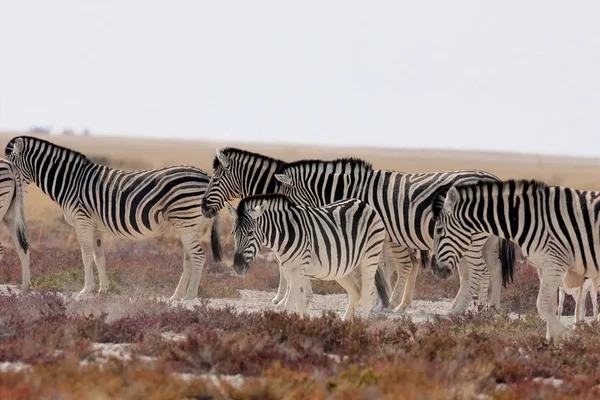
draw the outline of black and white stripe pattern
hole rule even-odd
[[[276,193],[281,185],[274,175],[286,162],[266,156],[236,148],[228,147],[217,150],[213,163],[213,172],[205,195],[202,202],[202,210],[205,217],[210,218],[217,216],[220,210],[230,201],[237,198],[243,198],[251,195],[268,194]],[[284,272],[278,259],[280,277],[277,294],[271,301],[279,307],[283,307],[283,301],[287,288],[287,283]],[[312,296],[312,287],[308,279],[304,282],[303,289],[308,305]]]
[[[349,297],[349,305],[343,317],[345,319],[351,315],[359,301],[364,312],[369,312],[375,293],[374,282],[385,236],[385,227],[377,212],[367,204],[357,199],[352,199],[335,202],[324,207],[314,208],[296,205],[282,194],[252,196],[242,199],[237,210],[228,204],[228,209],[236,218],[232,230],[235,240],[235,248],[233,268],[239,274],[246,274],[250,264],[262,246],[266,246],[276,252],[289,281],[289,287],[284,300],[285,311],[292,312],[295,305],[300,313],[306,314],[306,306],[300,294],[301,283],[306,277],[324,280],[335,280],[347,290]],[[362,278],[362,287],[358,288],[350,275],[356,269],[360,270]],[[384,289],[380,296],[387,296]]]
[[[493,234],[511,240],[518,244],[529,263],[539,268],[540,282],[537,304],[538,313],[547,324],[546,338],[550,339],[564,337],[568,331],[558,320],[556,314],[556,293],[568,270],[594,280],[599,275],[600,257],[600,192],[584,191],[565,187],[549,186],[539,181],[523,180],[460,185],[450,189],[445,197],[440,195],[436,200],[434,210],[436,217],[434,244],[434,261],[440,269],[453,269],[471,241],[480,234]]]
[[[81,248],[85,272],[85,285],[79,296],[90,293],[94,289],[93,264],[97,267],[101,293],[109,290],[105,267],[104,234],[130,239],[144,239],[159,235],[172,226],[179,235],[183,245],[183,271],[172,299],[191,299],[197,296],[198,286],[205,258],[199,239],[201,224],[204,220],[201,210],[201,202],[210,178],[203,170],[190,166],[177,166],[133,172],[116,170],[93,162],[80,153],[34,137],[21,136],[12,139],[7,145],[5,151],[6,156],[20,171],[26,182],[33,182],[46,194],[60,206],[68,223],[75,228]],[[215,220],[212,232],[213,258],[220,262],[220,244]]]
[[[242,198],[252,195],[277,193],[281,187],[281,184],[274,174],[286,165],[284,161],[236,148],[229,147],[217,150],[213,163],[213,173],[203,200],[202,207],[204,215],[208,218],[212,218],[230,201],[236,198]],[[287,289],[287,281],[280,262],[276,256],[279,267],[279,284],[277,294],[271,301],[279,308],[283,308],[283,302]],[[303,284],[303,290],[308,305],[311,301],[313,294],[311,283],[307,278]],[[385,270],[381,269],[377,273],[377,282],[386,283]],[[376,307],[387,308],[388,304],[378,297]],[[406,258],[410,258],[407,251]],[[384,276],[379,275],[384,272]],[[353,275],[358,278],[357,274]]]
[[[358,198],[373,206],[382,217],[390,241],[389,246],[403,274],[402,279],[396,286],[393,297],[399,297],[406,281],[402,304],[396,309],[401,312],[408,307],[412,299],[417,269],[407,256],[407,249],[429,251],[433,244],[433,216],[431,210],[431,196],[439,189],[446,189],[453,185],[481,180],[499,180],[496,176],[483,171],[473,170],[452,171],[436,173],[411,174],[373,169],[371,164],[359,159],[339,159],[330,161],[314,160],[307,160],[290,163],[282,167],[276,176],[284,185],[281,192],[287,195],[294,201],[306,205],[317,206],[348,198]],[[450,314],[465,312],[478,286],[486,300],[490,274],[482,255],[483,247],[490,235],[479,237],[471,246],[465,256],[466,264],[461,264],[461,288],[452,305]],[[499,283],[495,283],[497,295],[491,298],[499,303]],[[503,252],[492,261],[505,260]],[[435,274],[439,277],[447,279],[448,274]]]
[[[27,229],[25,215],[25,208],[24,204],[26,191],[26,185],[23,181],[18,169],[10,162],[0,158],[0,219],[4,226],[4,231],[9,233],[14,243],[21,263],[22,275],[21,293],[28,293],[30,286],[30,271],[29,267],[30,249],[27,234]],[[0,243],[0,261],[4,255],[4,248]]]

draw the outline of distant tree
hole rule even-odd
[[[31,133],[46,134],[50,134],[51,128],[49,127],[39,126],[35,126],[29,129],[30,134]]]

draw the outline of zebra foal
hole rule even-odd
[[[85,285],[77,297],[91,293],[94,289],[93,264],[97,267],[100,282],[99,293],[106,293],[109,286],[105,266],[104,234],[129,239],[140,240],[160,235],[171,227],[179,234],[183,247],[183,269],[178,285],[171,299],[192,299],[196,297],[205,257],[199,241],[199,234],[204,220],[200,205],[210,177],[203,171],[191,166],[177,166],[139,171],[121,171],[93,162],[81,153],[54,144],[45,140],[27,136],[18,136],[9,141],[5,149],[5,156],[17,167],[26,183],[34,182],[41,190],[59,205],[68,224],[74,227],[80,244],[85,274]],[[211,240],[214,261],[219,262],[221,255],[216,221],[213,222]]]
[[[510,180],[504,181],[479,183],[455,186],[448,191],[446,196],[439,195],[434,202],[434,213],[436,217],[432,262],[440,269],[452,269],[475,237],[482,234],[493,234],[512,241],[518,244],[528,262],[538,268],[540,284],[537,300],[537,309],[540,316],[546,323],[546,336],[548,340],[567,337],[570,331],[557,319],[557,291],[567,273],[572,272],[595,280],[599,277],[600,254],[600,192],[584,191],[566,187],[550,186],[536,180]]]
[[[299,290],[305,278],[325,280],[336,280],[349,294],[349,304],[342,319],[347,319],[359,303],[365,313],[369,313],[375,294],[375,275],[377,270],[385,236],[385,228],[381,219],[375,210],[367,204],[357,199],[342,200],[319,208],[306,207],[295,204],[282,194],[248,196],[240,201],[237,210],[227,202],[228,211],[236,218],[232,230],[235,241],[233,268],[238,275],[247,274],[250,264],[262,246],[266,246],[276,253],[288,278],[288,289],[284,298],[284,309],[292,313],[296,305],[298,313],[307,314],[306,304]],[[360,270],[362,283],[359,289],[351,275],[356,269]],[[383,287],[379,294],[386,303],[387,295],[383,286],[377,286],[378,290]]]
[[[29,268],[30,248],[27,235],[27,230],[24,205],[26,189],[20,173],[16,167],[10,162],[0,158],[0,219],[2,222],[4,234],[8,233],[11,237],[15,245],[21,264],[22,276],[21,289],[21,293],[25,294],[29,291],[30,285],[30,270]],[[4,248],[0,243],[0,261],[4,255]]]

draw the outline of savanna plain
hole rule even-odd
[[[0,399],[448,399],[600,399],[600,324],[591,321],[589,298],[587,320],[575,327],[580,340],[549,344],[545,339],[545,326],[534,308],[539,285],[536,272],[529,264],[517,267],[514,281],[501,291],[501,310],[489,310],[473,306],[463,316],[445,316],[460,284],[456,275],[445,281],[436,280],[428,269],[419,272],[413,305],[404,316],[390,312],[340,321],[348,298],[338,283],[313,281],[314,296],[310,319],[274,311],[272,301],[278,286],[277,264],[266,249],[242,278],[232,272],[233,241],[230,233],[232,221],[226,211],[222,210],[220,228],[224,262],[215,265],[210,248],[210,220],[200,239],[207,254],[197,301],[169,302],[183,268],[181,246],[174,234],[135,243],[107,238],[106,264],[111,287],[107,296],[76,300],[72,297],[83,287],[83,264],[74,230],[65,223],[58,206],[31,184],[27,192],[26,209],[31,250],[32,293],[20,297],[21,269],[12,241],[4,237],[5,255],[0,265]],[[414,172],[475,168],[487,170],[503,178],[533,178],[583,189],[600,190],[600,160],[473,152],[332,148],[244,143],[229,143],[51,135],[44,138],[82,152],[96,162],[127,170],[150,168],[182,163],[196,165],[211,174],[215,149],[230,145],[289,161],[310,158],[360,157],[373,163],[375,168]],[[574,300],[567,295],[563,323],[572,327]],[[0,132],[0,148],[18,133]]]

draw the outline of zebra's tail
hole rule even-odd
[[[26,188],[23,187],[23,182],[19,172],[15,171],[14,179],[15,183],[15,191],[10,207],[12,210],[15,220],[17,239],[19,245],[26,254],[30,249],[30,245],[28,239],[27,228],[25,214],[25,198]]]
[[[425,250],[420,250],[421,263],[421,267],[424,269],[428,268],[429,266],[430,259],[429,258],[429,251]]]
[[[213,256],[214,262],[220,263],[222,259],[222,251],[221,247],[219,229],[218,231],[219,225],[219,216],[218,214],[213,218],[213,222],[211,230],[211,245]]]
[[[389,295],[388,295],[386,282],[383,274],[381,266],[379,266],[376,271],[375,278],[375,286],[380,299],[381,300],[382,308],[386,309],[390,308]]]
[[[516,262],[516,256],[515,245],[512,241],[505,239],[501,238],[498,242],[498,252],[499,258],[501,262],[502,280],[503,287],[507,288],[506,287],[507,283],[513,283],[514,269]]]

